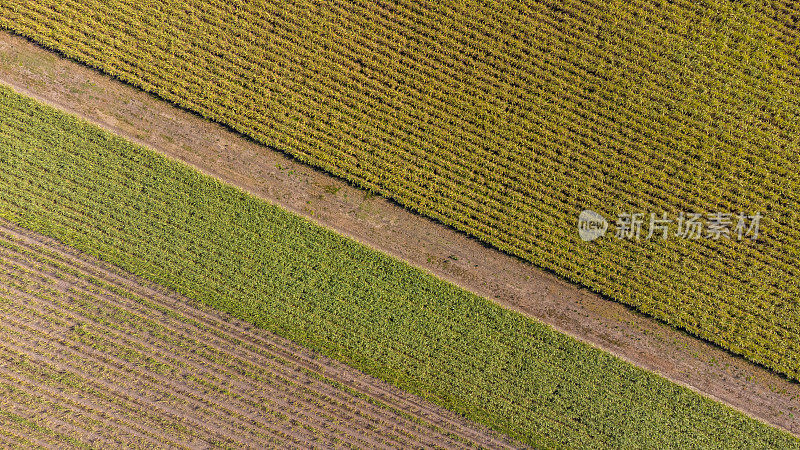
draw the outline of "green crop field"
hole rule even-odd
[[[254,2],[187,0],[181,2],[12,0],[0,4],[0,25],[351,181],[511,253],[794,378],[800,377],[800,320],[798,270],[800,96],[797,18],[800,13],[795,3],[678,0],[489,2],[368,2],[348,0],[325,2]],[[620,213],[743,212],[764,214],[759,240],[678,240],[635,242],[610,238],[588,243],[577,239],[576,220],[582,209],[592,209],[611,219]]]
[[[118,447],[243,449],[248,448],[328,448],[345,446],[373,448],[474,447],[507,448],[518,445],[504,436],[484,430],[403,392],[409,404],[395,401],[398,390],[265,331],[256,329],[199,303],[143,281],[45,237],[0,219],[0,447],[37,448],[101,448]]]
[[[532,319],[506,309],[296,216],[171,160],[13,92],[0,87],[0,216],[46,235],[183,294],[310,347],[529,444],[547,446],[654,447],[799,447],[797,439],[693,392],[558,333]]]

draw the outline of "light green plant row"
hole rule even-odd
[[[386,4],[356,0],[278,2],[201,0],[175,2],[42,0],[0,3],[0,25],[351,181],[478,238],[794,378],[800,376],[800,327],[798,249],[800,99],[795,6],[784,2],[598,1],[476,2],[397,1]],[[613,220],[618,213],[739,212],[766,214],[759,242],[670,240],[666,242],[631,243],[610,238],[584,244],[576,233],[577,214],[590,208]]]
[[[2,87],[0,97],[0,215],[151,280],[305,345],[529,444],[541,446],[636,447],[793,447],[799,443],[792,437],[733,410],[554,331],[536,321],[506,309],[184,166]]]

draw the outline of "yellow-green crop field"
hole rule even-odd
[[[790,2],[689,1],[685,0],[486,2],[368,2],[356,0],[274,2],[198,0],[175,2],[125,1],[11,0],[0,3],[0,25],[351,181],[486,242],[794,378],[800,377],[800,320],[798,270],[798,140],[800,136],[797,5]],[[575,230],[578,213],[588,208],[610,218],[622,212],[758,212],[764,215],[758,240],[712,239],[628,241],[609,237],[593,242],[581,242]]]

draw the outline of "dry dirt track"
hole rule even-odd
[[[51,447],[75,446],[210,447],[246,448],[289,447],[305,448],[340,446],[379,448],[503,446],[517,445],[422,400],[280,338],[182,298],[33,233],[0,220],[0,447],[15,443]]]

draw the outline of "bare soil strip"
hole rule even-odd
[[[0,230],[0,442],[49,447],[78,446],[206,447],[251,448],[283,447],[314,448],[340,446],[371,448],[461,448],[473,446],[507,448],[519,445],[436,406],[279,337],[146,282],[49,239],[2,221]]]
[[[95,124],[185,163],[379,250],[392,255],[487,298],[548,323],[555,328],[738,409],[750,415],[794,433],[800,433],[800,385],[623,306],[568,283],[529,264],[495,250],[435,222],[416,215],[380,197],[376,197],[230,131],[72,61],[60,57],[17,36],[0,32],[0,82],[43,102],[82,117]],[[390,403],[414,401],[399,392],[382,399]]]

